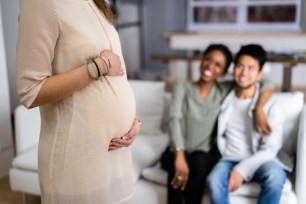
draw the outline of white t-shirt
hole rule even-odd
[[[248,116],[248,112],[252,99],[240,99],[235,96],[230,114],[230,118],[227,124],[225,133],[227,141],[226,148],[223,157],[224,160],[240,161],[251,156],[252,154],[251,138],[252,126],[252,119]]]

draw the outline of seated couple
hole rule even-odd
[[[284,161],[287,157],[278,158],[278,155],[286,155],[280,152],[282,141],[282,113],[278,106],[270,100],[272,92],[272,85],[264,81],[258,82],[261,78],[263,65],[266,60],[266,53],[260,45],[251,45],[243,46],[234,58],[234,76],[235,82],[217,82],[216,79],[223,74],[231,63],[231,54],[225,45],[215,44],[210,46],[204,51],[200,69],[200,80],[194,83],[190,82],[178,83],[173,92],[168,115],[164,120],[170,136],[170,146],[163,154],[161,160],[162,168],[168,171],[168,203],[201,204],[207,182],[211,200],[213,204],[229,203],[229,193],[238,189],[243,182],[254,181],[259,183],[262,188],[257,203],[279,203],[286,177],[286,170],[292,170],[292,161]]]

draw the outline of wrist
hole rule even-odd
[[[102,60],[104,71],[103,77],[104,76],[110,75],[109,74],[109,73],[111,66],[110,60],[106,57],[102,55],[101,55],[98,57]]]
[[[91,58],[90,57],[87,61],[86,66],[87,64],[87,69],[89,74],[92,79],[97,80],[99,79],[98,71],[98,67],[94,65],[96,64],[95,63],[93,59]]]
[[[185,157],[185,154],[183,149],[181,149],[177,148],[175,153],[176,157],[176,158],[181,157]]]
[[[255,106],[255,110],[262,110],[263,109],[263,105],[262,104],[258,104],[256,105]]]
[[[101,74],[101,75],[105,75],[106,74],[106,70],[105,65],[103,61],[100,57],[96,57],[98,58],[95,58],[95,60],[99,68],[99,70]]]

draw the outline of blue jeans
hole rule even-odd
[[[261,191],[259,195],[258,202],[260,204],[278,204],[282,193],[282,189],[286,179],[286,173],[277,163],[273,161],[269,161],[260,166],[257,171],[256,171],[252,180],[260,184],[261,188]],[[229,161],[221,160],[215,166],[211,172],[208,177],[208,185],[212,204],[229,204],[229,195],[228,186],[229,176],[232,170],[238,162]]]

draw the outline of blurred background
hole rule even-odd
[[[209,43],[224,43],[235,53],[241,45],[249,43],[261,43],[269,53],[269,62],[265,67],[265,77],[274,82],[278,90],[286,91],[297,90],[306,91],[306,2],[302,0],[109,0],[110,4],[115,15],[115,24],[120,36],[125,61],[130,79],[151,80],[159,80],[166,81],[171,84],[178,80],[194,80],[198,79],[199,56]],[[13,128],[12,119],[14,110],[19,104],[15,80],[16,43],[17,38],[19,7],[19,0],[0,0],[0,178],[6,177],[13,155]],[[231,78],[230,73],[226,77]]]

